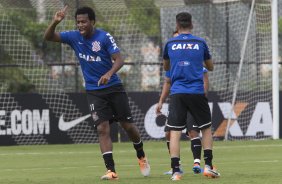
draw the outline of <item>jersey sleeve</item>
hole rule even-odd
[[[170,78],[171,78],[170,73],[170,71],[166,71],[165,73],[165,77]]]
[[[169,60],[168,49],[168,45],[166,42],[166,44],[163,51],[163,59],[165,60]]]
[[[206,42],[203,42],[204,46],[204,60],[208,60],[211,59],[211,56],[208,45],[207,46]]]
[[[208,71],[204,66],[203,69],[203,73],[207,73]]]
[[[110,33],[107,33],[106,36],[105,40],[105,44],[107,52],[111,54],[111,55],[115,53],[120,52],[120,51],[116,43],[114,38],[113,37]]]
[[[68,31],[63,31],[65,32],[60,32],[60,38],[62,43],[71,44],[71,39],[72,35],[71,37],[72,32]]]

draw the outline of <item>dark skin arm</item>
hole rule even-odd
[[[168,71],[170,68],[170,60],[165,60],[164,58],[163,62],[163,66],[165,71]]]
[[[55,32],[56,27],[65,17],[67,8],[68,8],[67,4],[63,9],[56,12],[51,23],[49,25],[45,31],[44,36],[44,40],[56,42],[61,42],[60,36],[58,32]]]
[[[118,53],[120,52],[116,53],[112,55],[112,59],[114,62],[114,63],[111,69],[100,78],[98,82],[98,86],[107,84],[113,74],[119,71],[119,70],[124,64],[124,62],[120,53]]]
[[[205,68],[210,71],[213,71],[214,67],[213,63],[211,59],[207,59],[209,60],[205,60],[204,65]]]

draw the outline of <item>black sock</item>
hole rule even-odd
[[[180,166],[179,168],[180,164],[179,165],[180,158],[176,157],[172,157],[174,158],[171,158],[171,166],[173,173],[178,172],[180,172]]]
[[[204,151],[204,155],[205,165],[207,165],[211,167],[212,170],[212,161],[213,157],[212,150],[208,149],[207,149],[205,150]]]
[[[143,142],[141,141],[138,143],[133,143],[134,148],[135,148],[138,159],[143,158],[141,157],[145,157],[145,154],[143,148]]]
[[[107,152],[103,154],[103,158],[105,163],[105,165],[107,169],[108,170],[112,170],[110,171],[115,172],[115,166],[113,158],[113,156],[112,152]]]
[[[193,154],[194,160],[195,162],[195,159],[199,159],[199,162],[201,158],[201,154],[202,148],[201,141],[199,137],[198,137],[194,139],[191,139],[191,150]],[[198,162],[197,162],[197,163],[201,164]]]
[[[167,141],[166,143],[167,145],[168,151],[170,154],[170,141]]]

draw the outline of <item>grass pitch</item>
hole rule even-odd
[[[123,184],[161,184],[172,183],[169,176],[163,175],[164,172],[170,169],[170,160],[165,142],[145,142],[144,146],[151,165],[151,173],[150,177],[145,177],[141,176],[133,147],[130,143],[114,143],[114,157],[116,165],[116,169],[120,179],[117,181],[101,181],[100,177],[106,172],[98,144],[62,145],[18,146],[0,147],[0,184],[7,184],[94,184],[111,182]],[[269,140],[265,141],[244,141],[224,142],[218,141],[214,143],[214,163],[221,174],[221,178],[217,179],[208,179],[200,175],[194,175],[191,170],[193,162],[192,155],[190,149],[190,142],[182,142],[181,158],[182,166],[185,172],[182,180],[176,183],[192,183],[203,184],[207,183],[228,184],[263,184],[282,183],[282,140]]]

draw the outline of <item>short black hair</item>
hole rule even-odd
[[[93,9],[89,7],[85,6],[86,7],[81,7],[76,10],[75,14],[75,18],[77,18],[77,15],[85,14],[89,14],[88,15],[89,20],[93,20],[96,21],[95,13]]]
[[[176,15],[176,21],[179,25],[180,27],[185,28],[191,28],[189,29],[193,28],[192,23],[192,15],[190,13],[186,12],[182,12]]]

